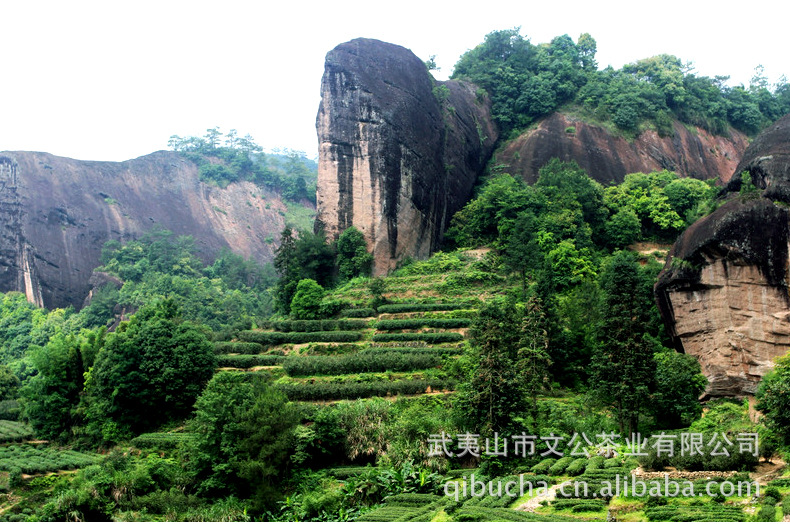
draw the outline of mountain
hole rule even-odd
[[[35,152],[0,152],[0,221],[3,225],[0,235],[0,291],[23,291],[34,304],[47,307],[81,306],[89,291],[92,271],[99,263],[102,245],[110,239],[126,241],[156,227],[173,231],[176,235],[192,235],[201,257],[209,261],[221,248],[229,248],[239,254],[263,262],[272,260],[279,235],[285,224],[286,205],[278,193],[264,190],[250,182],[233,183],[223,188],[201,182],[197,165],[175,152],[162,151],[124,162],[102,162],[82,161]]]
[[[601,126],[586,122],[582,119],[564,113],[553,113],[539,122],[536,126],[508,142],[497,154],[495,164],[506,171],[519,174],[530,183],[537,181],[539,169],[553,158],[577,162],[592,178],[605,185],[622,182],[626,174],[640,172],[646,173],[663,170],[673,171],[681,176],[702,179],[720,178],[726,183],[738,164],[742,154],[748,145],[748,137],[733,128],[727,137],[714,135],[700,128],[686,126],[675,120],[672,124],[672,136],[661,136],[654,130],[644,131],[631,141]]]
[[[724,202],[715,212],[699,220],[682,233],[672,248],[655,289],[660,311],[678,349],[697,357],[710,381],[707,392],[708,396],[740,396],[754,393],[762,376],[772,368],[774,359],[785,354],[790,343],[790,300],[788,296],[788,279],[790,226],[790,115],[786,115],[759,135],[745,152],[727,186]],[[744,186],[740,175],[743,171],[749,173],[753,186]]]
[[[369,39],[356,39],[340,45],[328,53],[321,88],[321,101],[317,118],[319,146],[319,170],[317,188],[317,221],[331,240],[352,225],[362,232],[374,257],[374,273],[381,274],[393,269],[398,261],[406,257],[424,258],[437,249],[450,219],[470,198],[476,179],[490,158],[498,133],[490,114],[490,104],[486,95],[471,84],[453,81],[435,82],[424,63],[410,51],[400,46]]]
[[[352,225],[363,233],[374,256],[374,274],[385,273],[406,257],[425,258],[439,247],[450,219],[470,198],[476,182],[487,167],[523,177],[528,183],[536,182],[539,169],[553,158],[577,162],[591,177],[606,185],[621,182],[627,173],[672,170],[683,176],[705,179],[721,177],[722,182],[727,182],[748,144],[747,136],[732,128],[726,138],[672,119],[670,137],[647,129],[631,140],[614,130],[559,112],[550,113],[524,132],[508,140],[497,141],[499,135],[487,92],[466,81],[435,82],[424,64],[412,52],[400,46],[369,39],[356,39],[338,46],[327,54],[321,89],[322,98],[317,117],[319,148],[319,171],[317,187],[317,225],[324,228],[331,240]]]

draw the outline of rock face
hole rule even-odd
[[[178,235],[192,235],[201,256],[208,260],[224,247],[262,262],[272,259],[276,240],[284,225],[285,207],[277,193],[269,193],[248,182],[234,183],[223,189],[202,183],[196,166],[175,153],[162,151],[127,162],[85,162],[42,153],[22,152],[0,152],[0,291],[23,291],[34,304],[48,307],[81,306],[91,288],[92,270],[98,266],[101,248],[110,239],[128,241],[157,225]]]
[[[406,48],[374,40],[356,39],[340,45],[328,53],[321,88],[321,101],[317,118],[319,157],[317,193],[317,227],[323,227],[331,240],[348,227],[355,226],[363,233],[374,256],[374,274],[383,274],[405,256],[424,257],[437,248],[452,215],[468,201],[476,178],[486,165],[498,135],[490,117],[490,103],[473,85],[453,81],[434,82],[422,61]]]
[[[788,277],[790,230],[790,129],[790,114],[760,135],[746,151],[734,174],[749,171],[760,191],[750,195],[738,195],[734,192],[740,188],[740,177],[733,177],[727,186],[729,200],[713,213],[690,226],[679,238],[671,250],[656,287],[656,294],[660,311],[678,349],[698,358],[710,382],[706,396],[746,396],[754,393],[761,377],[773,366],[773,360],[787,352],[790,341],[790,300],[788,296]]]
[[[556,113],[541,121],[536,127],[507,144],[496,156],[496,162],[512,174],[520,174],[529,184],[537,181],[539,169],[551,159],[557,157],[564,161],[574,160],[593,178],[605,185],[622,182],[626,174],[638,172],[649,172],[666,169],[684,176],[702,179],[721,177],[726,183],[738,164],[748,144],[746,136],[734,130],[729,138],[714,136],[701,129],[691,131],[677,121],[673,126],[674,136],[662,138],[655,131],[646,131],[631,142],[621,137],[616,137],[603,128],[588,124],[567,115]]]

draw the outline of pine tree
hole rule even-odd
[[[615,408],[622,432],[634,433],[638,431],[639,413],[648,397],[655,374],[655,362],[653,358],[652,345],[645,332],[645,327],[649,322],[649,308],[645,303],[645,288],[639,266],[629,252],[617,252],[602,276],[604,295],[603,319],[600,326],[599,343],[593,358],[593,369],[592,384],[602,400]]]
[[[531,296],[527,302],[521,327],[521,334],[520,347],[517,351],[517,366],[521,379],[522,390],[529,401],[529,411],[537,431],[539,413],[538,410],[537,397],[540,392],[544,390],[549,380],[549,371],[552,361],[547,352],[549,343],[545,316],[541,299],[536,296]]]

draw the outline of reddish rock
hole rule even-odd
[[[747,136],[733,130],[730,137],[714,136],[701,129],[690,130],[678,122],[673,123],[674,136],[661,138],[655,131],[646,131],[632,141],[613,135],[606,129],[586,123],[568,115],[555,113],[540,122],[535,128],[528,131],[506,145],[496,156],[496,162],[512,174],[520,174],[529,184],[537,181],[539,169],[551,159],[556,157],[564,161],[574,160],[593,178],[603,184],[622,182],[626,174],[638,172],[649,172],[666,169],[684,176],[702,179],[722,177],[722,182],[727,182],[737,166],[748,143]]]
[[[473,86],[455,81],[435,83],[422,61],[404,47],[368,39],[356,39],[340,45],[328,53],[321,88],[321,102],[316,123],[319,142],[319,160],[317,194],[317,227],[323,227],[331,240],[353,225],[362,232],[374,257],[374,274],[384,274],[405,256],[426,257],[438,247],[451,218],[470,198],[474,183],[488,161],[498,134],[490,117],[490,102]]]
[[[31,152],[0,152],[0,291],[24,291],[31,302],[48,307],[81,306],[92,287],[90,281],[93,269],[98,266],[102,245],[109,240],[129,241],[156,226],[173,231],[177,235],[193,235],[199,254],[206,260],[211,259],[223,246],[260,262],[273,260],[274,243],[284,226],[285,207],[278,194],[265,191],[249,182],[235,183],[224,189],[201,182],[196,165],[174,152],[163,151],[125,162],[90,162]]]
[[[698,358],[710,382],[706,396],[744,396],[754,394],[762,376],[772,368],[775,358],[785,354],[790,346],[790,301],[788,291],[790,224],[790,114],[760,135],[746,151],[733,174],[749,171],[759,191],[750,195],[738,195],[741,179],[734,176],[726,188],[728,201],[711,214],[694,223],[677,240],[670,252],[655,289],[660,312],[678,349]]]

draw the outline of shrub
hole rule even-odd
[[[286,333],[249,330],[240,332],[239,338],[248,342],[255,342],[267,346],[277,345],[289,343],[296,344],[312,342],[352,342],[360,340],[363,336],[361,332],[349,331],[307,332],[296,332]]]
[[[441,362],[439,355],[402,353],[396,351],[367,353],[363,352],[340,356],[332,356],[290,357],[283,364],[283,368],[289,376],[332,375],[371,372],[379,372],[390,371],[395,372],[410,371],[430,368],[438,366]]]
[[[378,313],[400,313],[415,312],[438,311],[450,311],[460,309],[464,309],[469,306],[463,304],[455,303],[439,304],[441,303],[427,303],[423,304],[411,303],[401,303],[399,304],[389,304],[383,305],[378,308]]]
[[[283,362],[286,357],[274,355],[220,355],[217,359],[218,367],[247,368],[250,368],[258,366],[268,366],[277,365]]]
[[[766,497],[771,497],[775,499],[777,501],[782,500],[782,497],[778,489],[774,486],[768,486],[763,493]]]
[[[134,438],[131,442],[135,447],[143,449],[153,449],[163,451],[176,449],[182,443],[191,440],[195,436],[191,433],[146,433]]]
[[[8,484],[9,488],[13,489],[22,485],[22,471],[19,467],[15,466],[10,468],[9,467],[9,471]]]
[[[252,342],[214,342],[214,349],[216,354],[228,354],[232,353],[241,354],[257,354],[264,350],[262,345]]]
[[[603,503],[586,502],[584,503],[578,504],[572,507],[572,512],[576,513],[580,512],[591,511],[596,512],[602,510],[604,506]]]
[[[292,299],[290,306],[290,311],[292,316],[297,319],[317,319],[320,315],[320,308],[325,292],[323,287],[314,280],[310,279],[304,279],[299,281],[296,288],[296,292]]]
[[[576,458],[567,468],[565,473],[570,476],[577,476],[581,474],[586,468],[588,462],[586,458]]]
[[[756,522],[776,522],[776,512],[775,505],[766,504],[761,506],[756,516]]]
[[[584,472],[588,472],[603,469],[603,466],[606,459],[601,456],[596,456],[589,459],[586,467]]]
[[[368,321],[362,320],[349,320],[347,319],[333,320],[322,319],[324,320],[301,320],[275,321],[266,323],[266,326],[280,332],[311,332],[334,331],[349,331],[370,328]]]
[[[536,474],[543,475],[547,474],[552,466],[558,461],[553,458],[548,458],[539,462],[539,463],[532,467],[530,471]]]
[[[340,312],[340,317],[355,318],[362,318],[373,317],[377,315],[376,310],[369,308],[358,308],[354,309],[347,309]]]
[[[790,495],[786,495],[782,501],[782,510],[784,515],[790,515]]]
[[[418,329],[423,327],[451,329],[468,327],[471,323],[471,320],[463,318],[431,319],[427,318],[415,318],[411,319],[405,319],[383,320],[379,321],[376,325],[377,330],[388,331],[408,329]]]
[[[373,336],[373,341],[378,342],[386,342],[393,341],[397,342],[410,341],[422,341],[433,344],[462,341],[465,338],[460,333],[447,332],[449,333],[395,333],[377,334]]]
[[[570,456],[564,456],[555,462],[548,471],[549,475],[556,476],[561,475],[567,468],[575,459],[574,457]]]
[[[451,389],[455,386],[451,381],[433,380],[413,380],[362,382],[347,382],[341,383],[327,382],[305,383],[288,383],[275,385],[292,401],[317,401],[365,398],[375,396],[397,395],[401,394],[410,395],[424,393],[430,388],[434,390]]]

